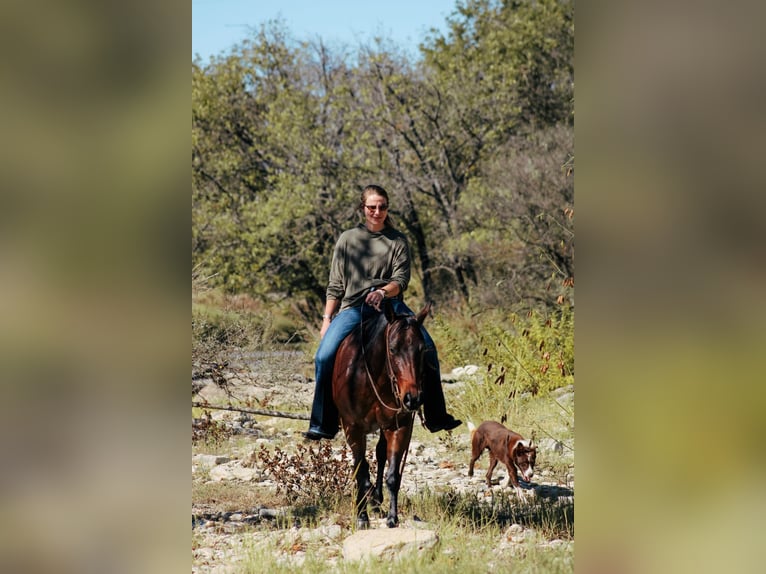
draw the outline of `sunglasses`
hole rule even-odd
[[[370,211],[373,212],[377,210],[384,211],[388,210],[388,205],[383,204],[385,205],[380,205],[376,206],[372,205],[365,205],[364,207]]]

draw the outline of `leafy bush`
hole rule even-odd
[[[466,383],[461,393],[460,401],[451,405],[457,414],[470,420],[501,420],[508,415],[509,407],[525,396],[545,396],[553,390],[574,383],[574,313],[570,307],[563,306],[552,312],[531,311],[524,315],[514,314],[504,317],[496,313],[488,313],[484,316],[472,318],[471,325],[461,316],[438,320],[432,334],[439,345],[442,364],[478,364],[481,369],[475,379]]]
[[[214,291],[195,287],[193,291],[192,314],[192,392],[193,396],[205,384],[206,379],[211,379],[221,388],[229,392],[228,382],[234,377],[242,381],[252,380],[253,372],[247,365],[254,353],[265,352],[278,348],[287,341],[297,342],[302,339],[293,322],[275,314],[263,304],[246,295],[223,295]]]
[[[533,310],[524,317],[514,314],[505,325],[511,325],[509,329],[491,325],[482,339],[486,364],[487,381],[494,385],[507,388],[507,396],[512,397],[519,393],[529,392],[533,395],[544,394],[573,382],[574,370],[574,318],[570,307],[562,307],[557,316],[553,314],[545,316]]]
[[[233,433],[230,427],[219,421],[213,420],[209,410],[205,410],[202,417],[192,419],[192,445],[203,443],[209,446],[216,446],[221,444],[231,437]]]
[[[276,482],[277,494],[283,496],[286,504],[304,505],[308,504],[326,508],[335,508],[343,499],[351,497],[353,482],[353,467],[348,447],[344,445],[339,455],[335,455],[330,444],[326,440],[315,447],[298,443],[296,447],[296,454],[290,455],[277,446],[272,453],[262,444],[257,456]]]

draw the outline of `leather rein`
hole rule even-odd
[[[384,331],[384,335],[386,343],[386,366],[389,380],[391,384],[392,393],[396,400],[397,407],[392,407],[385,402],[379,394],[369,369],[365,354],[365,346],[363,336],[361,339],[362,357],[368,381],[379,403],[385,408],[392,411],[397,414],[404,412],[409,412],[404,408],[397,382],[397,378],[393,369],[391,362],[391,357],[389,335],[389,329],[393,323],[387,323]],[[364,334],[362,313],[360,316],[360,330],[362,335]]]
[[[385,403],[378,392],[369,369],[364,351],[365,347],[363,336],[364,334],[362,313],[360,313],[360,334],[362,353],[362,357],[368,381],[378,401],[383,407],[392,411],[397,415],[405,411],[397,383],[397,379],[391,363],[391,357],[389,335],[389,330],[392,324],[388,322],[384,330],[384,334],[386,343],[386,364],[389,380],[391,384],[393,394],[399,407],[397,408],[391,407]],[[400,477],[403,472],[409,450],[409,440],[407,446],[404,452],[398,470]],[[415,412],[406,411],[410,414],[410,424],[414,423]],[[394,416],[395,423],[398,430],[399,427],[399,416]]]

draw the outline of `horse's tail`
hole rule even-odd
[[[469,420],[468,422],[467,420],[467,425],[469,433],[469,440],[472,441],[474,433],[475,433],[476,429],[475,425]]]

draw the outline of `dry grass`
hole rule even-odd
[[[274,507],[281,504],[281,498],[275,493],[273,488],[254,485],[249,483],[227,482],[210,482],[198,481],[192,485],[192,507],[200,512],[212,513],[241,512],[253,511],[261,507]]]

